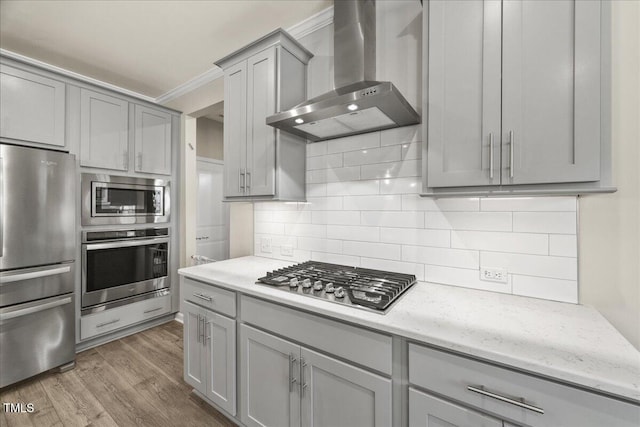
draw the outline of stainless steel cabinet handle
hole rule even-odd
[[[201,321],[201,317],[199,313],[197,316],[197,342],[200,343],[201,332],[200,331]]]
[[[63,305],[67,304],[72,302],[72,297],[67,296],[46,303],[28,307],[15,309],[11,308],[6,310],[6,312],[0,312],[0,321],[3,321],[15,318],[32,314]],[[98,328],[105,325],[97,325]]]
[[[158,311],[163,309],[163,307],[160,307],[152,309],[148,310],[146,310],[142,313],[145,314],[146,314]]]
[[[198,293],[194,293],[193,296],[200,299],[210,302],[214,301],[213,300],[213,298],[207,295],[202,294]]]
[[[305,368],[307,365],[304,358],[300,357],[300,379],[301,377],[300,384],[300,393],[302,398],[304,396],[304,392],[308,385],[306,382],[305,377]]]
[[[15,274],[3,276],[1,282],[2,284],[14,282],[30,280],[31,279],[44,277],[62,274],[69,272],[71,268],[70,266],[65,266],[63,267],[50,268],[38,271],[33,271],[26,273]]]
[[[203,323],[205,327],[205,331],[206,339],[207,341],[211,341],[212,337],[211,333],[209,333],[210,327],[209,329],[208,325],[211,325],[212,322],[205,321]]]
[[[514,133],[515,132],[511,131],[509,132],[510,138],[510,178],[514,178],[514,143],[515,145],[514,137]]]
[[[244,193],[245,185],[245,171],[244,173],[242,169],[240,169],[239,174],[239,191],[240,193]]]
[[[294,385],[297,381],[293,373],[293,366],[294,364],[297,360],[292,353],[289,356],[289,372],[290,388],[290,392],[292,392],[294,387]]]
[[[202,323],[202,340],[203,346],[206,342],[205,340],[206,334],[206,317],[204,316],[203,315],[201,319]]]
[[[117,323],[121,320],[119,318],[107,322],[101,323],[96,325],[96,328],[98,328],[106,326]]]
[[[490,174],[489,173],[490,179],[494,179],[494,141],[493,134],[489,132],[489,150],[490,160],[489,164]]]
[[[470,385],[466,387],[469,391],[507,403],[541,414],[545,414],[543,409],[526,403],[523,397],[519,400],[503,396],[499,394],[493,393],[484,389],[484,386],[474,386]]]
[[[249,172],[245,169],[246,179],[246,189],[247,191],[250,189],[251,185],[251,173]]]

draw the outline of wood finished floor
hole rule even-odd
[[[6,388],[0,392],[0,402],[23,403],[33,403],[36,410],[32,413],[8,413],[0,406],[0,426],[33,426],[37,427],[56,426],[217,426],[229,427],[234,425],[221,414],[190,392],[192,388],[183,381],[183,357],[182,324],[173,321],[134,335],[123,338],[77,354],[75,368],[64,373],[48,373]]]

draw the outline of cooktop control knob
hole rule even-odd
[[[292,288],[297,288],[299,284],[297,278],[292,278],[289,282],[289,287]]]
[[[337,289],[336,287],[334,294],[336,298],[342,298],[345,296],[345,292],[343,288],[342,287],[338,287]]]
[[[312,286],[311,281],[309,278],[307,278],[303,280],[302,283],[303,288],[310,288]]]
[[[317,291],[321,291],[323,288],[324,287],[322,281],[318,280],[316,281],[315,281],[313,285],[313,289]]]
[[[334,284],[331,282],[326,285],[325,290],[326,293],[333,293],[335,291]]]

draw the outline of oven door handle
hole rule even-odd
[[[36,313],[60,306],[65,305],[72,302],[72,298],[69,296],[61,296],[55,300],[45,303],[23,308],[18,308],[16,309],[12,307],[12,310],[8,310],[5,312],[0,312],[0,321],[4,321],[18,317],[26,316],[27,315]]]
[[[94,250],[107,249],[127,247],[131,247],[148,245],[160,243],[168,243],[170,239],[166,238],[153,238],[149,239],[145,238],[138,239],[133,239],[129,241],[117,241],[101,243],[85,243],[84,245],[87,250]]]
[[[67,265],[68,266],[64,266],[52,268],[48,268],[37,271],[33,271],[26,273],[22,273],[7,275],[2,275],[0,282],[2,284],[14,282],[24,281],[37,278],[52,276],[67,273],[71,271],[71,267]]]

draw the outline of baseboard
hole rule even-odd
[[[184,317],[183,313],[179,312],[177,312],[174,320],[180,323],[184,323]]]

